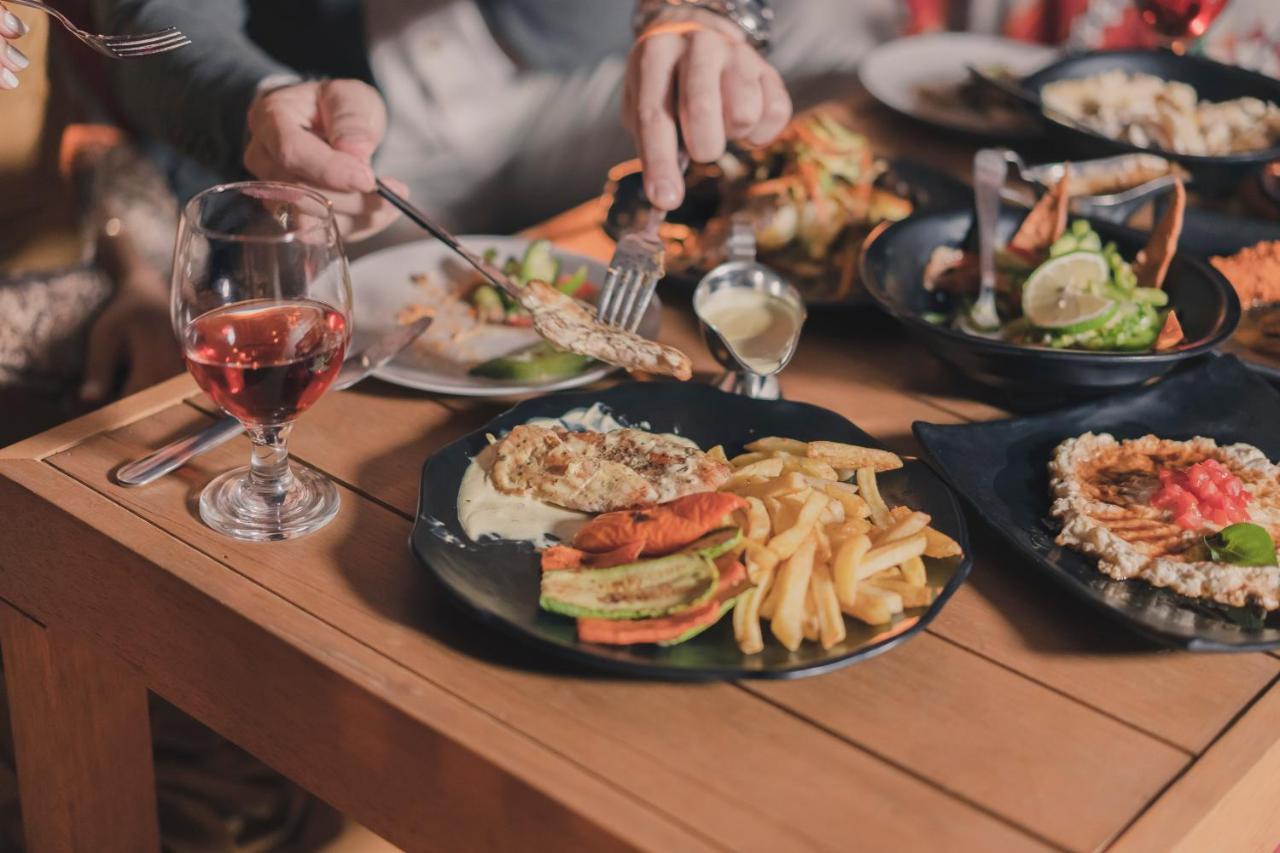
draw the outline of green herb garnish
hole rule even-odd
[[[1255,524],[1249,523],[1237,523],[1227,527],[1214,536],[1205,537],[1204,541],[1213,560],[1243,566],[1277,566],[1276,546],[1267,530]]]

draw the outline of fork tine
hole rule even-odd
[[[600,319],[604,323],[611,326],[614,324],[619,305],[624,297],[627,280],[630,274],[630,269],[626,267],[617,267],[615,271],[614,285],[611,291],[609,300]]]
[[[110,34],[99,36],[106,43],[115,44],[154,40],[167,37],[180,32],[177,27],[172,26],[160,30],[141,33],[132,33]]]
[[[596,318],[601,322],[605,322],[607,317],[610,305],[616,293],[618,277],[618,270],[612,266],[608,269],[601,290],[601,294],[597,306]]]
[[[626,318],[623,327],[628,331],[635,332],[646,314],[658,281],[657,276],[650,274],[644,276],[641,285],[638,289],[638,297],[635,302],[632,309]]]
[[[615,325],[624,329],[628,328],[632,314],[634,313],[637,302],[645,286],[646,280],[646,274],[636,270],[618,315]]]
[[[182,48],[191,44],[190,40],[184,36],[178,35],[166,40],[135,47],[110,46],[108,49],[118,58],[128,58],[161,54]]]
[[[108,45],[112,50],[127,51],[139,50],[159,47],[177,41],[188,40],[186,36],[180,32],[174,32],[159,38],[150,38],[143,40],[114,42]]]
[[[631,297],[634,289],[637,272],[634,267],[628,266],[624,271],[619,283],[618,291],[606,322],[611,326],[618,327],[625,311],[627,302]]]

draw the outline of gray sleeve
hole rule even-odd
[[[114,88],[118,102],[135,128],[165,141],[183,153],[224,174],[240,172],[246,113],[259,82],[268,75],[290,73],[290,69],[271,58],[248,38],[243,29],[247,15],[245,0],[93,0],[95,15],[106,32],[122,34],[153,31],[174,25],[190,38],[192,45],[161,56],[111,62]]]

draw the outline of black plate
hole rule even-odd
[[[1280,104],[1280,81],[1240,67],[1219,63],[1200,56],[1180,55],[1164,50],[1121,50],[1093,52],[1071,55],[1023,79],[1023,86],[1038,94],[1044,85],[1063,79],[1078,79],[1113,70],[1142,73],[1191,85],[1202,100],[1221,101],[1250,96]],[[1229,191],[1272,160],[1280,159],[1280,145],[1256,151],[1217,156],[1194,156],[1141,147],[1059,122],[1049,115],[1039,114],[1049,131],[1067,145],[1076,159],[1128,152],[1154,152],[1180,163],[1190,174],[1197,189],[1208,193]]]
[[[539,566],[531,545],[498,540],[469,541],[459,523],[455,506],[459,485],[471,458],[486,446],[486,433],[500,434],[535,417],[561,417],[566,411],[600,402],[624,423],[684,435],[706,448],[721,442],[731,455],[752,439],[775,434],[806,440],[825,439],[877,446],[881,445],[838,414],[804,403],[757,401],[696,384],[632,383],[602,391],[557,394],[523,402],[479,430],[430,456],[423,468],[418,512],[411,536],[412,551],[466,609],[526,642],[579,662],[625,674],[678,679],[787,678],[824,672],[885,651],[925,628],[969,574],[970,559],[925,560],[931,584],[943,587],[932,607],[912,609],[890,625],[873,628],[847,619],[848,639],[828,651],[811,642],[792,654],[768,637],[763,654],[742,656],[733,638],[731,615],[694,639],[672,648],[644,645],[613,647],[578,642],[574,620],[544,612],[538,607]],[[926,465],[909,461],[903,469],[880,476],[881,491],[889,505],[906,504],[931,514],[934,526],[956,539],[968,554],[967,530],[953,494]]]
[[[952,306],[946,295],[927,292],[923,286],[923,271],[935,246],[963,246],[967,241],[973,217],[969,210],[915,215],[892,225],[863,247],[861,279],[872,298],[926,344],[936,355],[983,383],[1035,394],[1094,395],[1136,385],[1166,373],[1184,361],[1204,355],[1233,332],[1240,319],[1240,304],[1231,285],[1206,263],[1183,252],[1176,253],[1164,285],[1186,333],[1188,344],[1175,351],[1160,353],[1122,353],[1061,350],[990,340],[928,322],[921,316],[932,311],[949,312]],[[1106,240],[1114,240],[1126,258],[1133,258],[1146,242],[1148,235],[1093,219],[1090,224]],[[1025,216],[1025,211],[1002,211],[998,239],[1005,242]]]
[[[917,422],[913,431],[940,472],[982,518],[1026,556],[1035,567],[1129,627],[1163,643],[1197,651],[1239,651],[1280,648],[1280,618],[1272,616],[1261,630],[1250,630],[1233,620],[1228,609],[1201,603],[1139,581],[1115,581],[1097,571],[1093,559],[1053,543],[1056,530],[1048,515],[1050,499],[1047,467],[1052,450],[1064,439],[1090,431],[1128,439],[1151,433],[1167,439],[1187,439],[1201,434],[1223,443],[1248,442],[1274,459],[1280,458],[1280,394],[1233,358],[1220,357],[1150,388],[1040,416],[976,424],[945,426]]]
[[[945,173],[924,165],[905,160],[892,160],[876,184],[910,200],[916,212],[972,207],[972,190],[967,185]],[[638,165],[629,173],[616,167],[605,193],[610,201],[604,225],[605,232],[615,240],[632,225],[648,206]],[[691,183],[684,203],[667,217],[667,221],[699,231],[719,212],[721,200],[719,185],[715,179],[705,178]],[[817,299],[805,301],[808,308],[822,310],[869,303],[865,293],[855,284],[851,298],[844,300]],[[691,290],[708,270],[690,267],[669,273],[664,281]],[[668,266],[678,258],[679,244],[668,244]]]

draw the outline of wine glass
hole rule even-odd
[[[1168,48],[1176,53],[1185,53],[1189,43],[1203,37],[1212,23],[1226,7],[1228,0],[1134,0],[1141,19],[1163,40]]]
[[[296,185],[266,182],[245,182],[214,186],[187,202],[179,224],[172,283],[171,317],[190,373],[219,406],[242,422],[253,444],[250,465],[224,473],[209,483],[199,499],[201,517],[211,528],[236,538],[260,541],[286,539],[314,531],[329,522],[338,512],[339,494],[333,483],[313,469],[288,465],[287,440],[295,419],[321,396],[338,374],[350,339],[351,293],[347,263],[330,203],[322,195]]]

